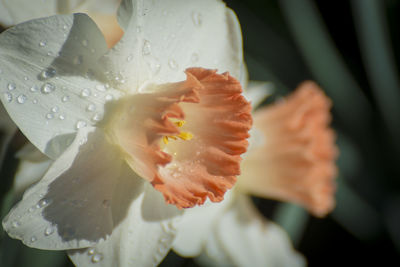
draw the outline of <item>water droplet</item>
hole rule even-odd
[[[55,69],[50,67],[51,68],[45,69],[47,70],[42,71],[40,75],[42,79],[46,79],[51,78],[55,76],[56,76],[56,71]]]
[[[74,57],[73,60],[73,64],[78,65],[82,64],[83,62],[83,57],[82,55],[78,55]]]
[[[45,47],[47,43],[45,40],[43,40],[39,42],[39,46],[41,47]]]
[[[36,241],[38,239],[34,236],[32,236],[30,240],[32,243]]]
[[[98,122],[99,121],[103,118],[102,117],[100,114],[96,113],[92,118],[92,121]]]
[[[151,53],[151,46],[149,42],[150,41],[145,40],[143,44],[142,51],[143,55],[150,55]]]
[[[126,62],[128,62],[132,61],[133,57],[133,55],[129,55],[126,60],[128,61]]]
[[[197,62],[199,59],[199,55],[197,53],[193,53],[191,57],[191,61],[193,62]]]
[[[59,119],[62,120],[66,119],[65,118],[65,115],[61,114],[60,116],[59,114]]]
[[[70,97],[68,96],[63,96],[62,98],[62,102],[64,102],[64,103],[69,101],[70,99]]]
[[[30,207],[28,210],[29,213],[32,213],[35,209],[35,207]]]
[[[15,228],[19,227],[20,226],[20,222],[16,220],[15,219],[12,223],[12,227]]]
[[[96,110],[96,106],[93,104],[89,104],[86,109],[87,111],[91,112]]]
[[[41,199],[36,206],[38,208],[43,208],[49,205],[51,201],[47,199]]]
[[[109,94],[108,93],[105,97],[106,102],[107,101],[109,101],[113,100],[113,96]]]
[[[22,94],[17,97],[17,102],[20,104],[24,104],[26,102],[27,98],[25,95]]]
[[[38,102],[37,98],[36,100],[35,98],[32,102],[34,103],[32,104],[37,104]]]
[[[86,40],[82,40],[82,44],[85,48],[88,44],[88,41]]]
[[[176,61],[172,59],[171,58],[168,62],[169,67],[173,70],[176,70],[178,67],[178,65]]]
[[[80,129],[86,127],[87,125],[88,124],[84,121],[81,121],[81,120],[77,122],[76,125],[76,129]]]
[[[93,255],[91,261],[92,259],[93,264],[94,263],[100,262],[103,258],[103,255],[100,253],[96,253],[98,254]]]
[[[88,253],[89,255],[93,255],[95,252],[95,248],[90,248],[89,250],[88,248]]]
[[[48,236],[54,233],[54,227],[50,226],[46,228],[45,231],[45,235]]]
[[[55,106],[51,108],[51,111],[55,113],[59,111],[59,107],[57,106]]]
[[[107,90],[106,89],[105,85],[99,84],[94,87],[99,91],[103,92]]]
[[[63,26],[63,30],[67,30],[68,27],[65,25]]]
[[[192,20],[195,26],[200,27],[202,23],[202,17],[201,13],[197,12],[193,11],[195,12],[192,12]]]
[[[39,89],[37,85],[33,85],[32,87],[31,85],[30,91],[33,92],[37,92]]]
[[[51,56],[52,54],[53,53],[49,52],[48,51],[47,56]]]
[[[15,83],[11,83],[13,82],[9,83],[7,87],[8,89],[8,90],[12,91],[12,90],[16,89],[16,87]]]
[[[26,75],[24,78],[25,81],[28,81],[29,79]]]
[[[161,68],[161,66],[159,62],[160,61],[158,61],[154,59],[152,60],[151,60],[147,63],[151,71],[154,75],[158,74]]]
[[[91,95],[91,93],[90,89],[83,89],[81,92],[81,96],[83,97],[87,97]]]
[[[7,102],[11,102],[13,98],[12,94],[8,92],[6,92],[5,94],[4,92],[4,97]]]
[[[43,84],[41,88],[41,92],[44,94],[49,94],[53,92],[56,88],[54,84],[50,83],[47,83]]]
[[[51,113],[47,113],[46,116],[47,119],[49,120],[54,118],[54,115]]]

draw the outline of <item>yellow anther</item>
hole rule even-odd
[[[182,127],[186,122],[183,120],[178,121],[174,122],[175,125],[179,127]]]
[[[189,132],[180,132],[178,136],[180,139],[181,137],[181,139],[186,141],[187,140],[191,140],[193,138],[193,134],[192,134]]]
[[[168,138],[168,136],[164,136],[162,139],[165,145],[166,144],[167,145],[169,141]]]

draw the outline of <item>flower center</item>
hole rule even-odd
[[[189,132],[180,131],[179,134],[175,135],[167,135],[162,138],[164,144],[167,145],[172,138],[172,140],[176,140],[180,139],[185,141],[190,140],[193,138],[193,134]],[[178,121],[173,121],[173,122],[177,127],[181,128],[186,122],[183,120],[176,120]]]

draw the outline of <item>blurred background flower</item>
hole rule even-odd
[[[286,229],[294,243],[294,247],[306,257],[309,266],[386,265],[400,258],[400,173],[398,166],[400,147],[400,91],[398,65],[400,61],[400,30],[399,25],[400,0],[353,0],[340,2],[319,0],[271,0],[267,1],[253,0],[227,0],[227,5],[237,13],[243,31],[245,59],[251,80],[270,81],[275,93],[264,102],[265,106],[287,94],[304,80],[315,80],[333,101],[333,126],[337,133],[337,141],[340,152],[338,163],[338,187],[336,197],[336,208],[324,219],[315,218],[298,206],[254,197],[253,201],[264,216],[276,222]],[[72,266],[64,254],[30,249],[1,233],[0,266]],[[15,199],[9,192],[18,160],[13,156],[23,143],[23,136],[17,133],[8,147],[1,171],[2,183],[0,190],[2,217],[9,209]],[[160,266],[200,266],[196,260],[182,258],[171,252]]]

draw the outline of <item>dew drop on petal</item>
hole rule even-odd
[[[51,108],[51,110],[54,114],[55,113],[59,111],[59,107],[57,106],[55,106]]]
[[[92,117],[92,121],[97,122],[101,120],[102,118],[103,117],[99,114],[97,113]]]
[[[60,116],[59,114],[59,119],[62,120],[66,119],[65,118],[65,115],[61,114]]]
[[[64,102],[64,103],[69,101],[70,97],[68,96],[63,96],[62,98],[62,102]]]
[[[49,94],[53,92],[56,88],[54,84],[50,83],[47,83],[43,84],[41,88],[41,92],[44,94]]]
[[[79,120],[76,124],[76,129],[80,129],[86,127],[87,125],[88,124],[84,121]]]
[[[51,113],[47,113],[46,115],[46,119],[48,119],[49,120],[54,118],[54,115]]]
[[[150,41],[145,40],[143,44],[142,50],[142,54],[145,55],[150,55],[151,53],[151,46],[149,42]]]
[[[40,75],[42,79],[46,79],[53,78],[57,73],[55,69],[50,67],[50,68],[47,69],[42,71]]]
[[[87,97],[91,95],[91,93],[90,89],[83,89],[81,92],[81,96],[83,97]]]
[[[89,250],[88,248],[88,253],[89,255],[93,255],[95,252],[95,248],[90,248]]]
[[[126,58],[127,62],[128,62],[132,61],[133,57],[133,55],[130,55]]]
[[[16,89],[16,84],[12,82],[10,83],[9,83],[7,87],[8,89],[8,90],[12,91],[12,90]]]
[[[32,104],[37,104],[38,102],[37,98],[36,100],[35,98],[32,102],[34,103]]]
[[[94,263],[100,262],[103,258],[103,255],[100,253],[96,253],[98,254],[93,255],[91,261]]]
[[[47,43],[47,41],[43,40],[39,42],[39,46],[41,47],[45,47]]]
[[[12,102],[13,97],[11,93],[7,92],[5,92],[4,95],[5,100],[8,102]]]
[[[178,65],[176,61],[172,59],[171,58],[168,62],[169,67],[173,70],[176,70],[178,67]]]
[[[24,78],[25,81],[28,81],[29,79],[26,75]]]
[[[27,98],[25,95],[22,94],[17,97],[17,102],[20,104],[24,104],[26,102]]]
[[[12,225],[13,228],[18,228],[20,226],[20,222],[16,220],[14,220],[11,225]]]
[[[43,208],[49,205],[51,202],[50,200],[43,198],[45,199],[41,199],[36,206],[38,208]]]
[[[194,25],[198,27],[200,27],[202,23],[202,17],[201,13],[197,12],[193,11],[195,12],[192,12],[192,20]]]
[[[45,234],[44,232],[45,236],[48,236],[54,233],[54,227],[50,226],[45,229]]]
[[[93,104],[89,104],[86,109],[87,111],[91,112],[96,110],[96,106]]]
[[[106,89],[105,85],[101,84],[99,84],[94,87],[99,91],[103,92],[107,90]]]
[[[39,89],[37,85],[34,85],[30,87],[30,91],[33,92],[37,92]]]
[[[37,239],[36,236],[32,236],[30,240],[33,244]]]

